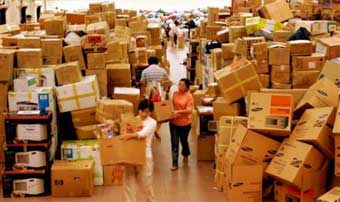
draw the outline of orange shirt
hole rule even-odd
[[[177,91],[173,93],[173,105],[175,110],[193,110],[193,96],[189,93],[191,92],[187,92],[183,94],[182,94]],[[181,114],[177,114],[171,121],[172,124],[180,126],[186,126],[190,124],[191,124],[191,119],[192,113],[183,114],[185,113]]]

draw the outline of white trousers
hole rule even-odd
[[[128,202],[137,202],[137,196],[136,198],[137,192],[136,193],[137,185],[139,182],[147,195],[147,202],[155,202],[154,196],[153,183],[153,162],[152,158],[146,158],[146,160],[145,165],[141,166],[126,166],[124,176],[124,194],[127,201]]]

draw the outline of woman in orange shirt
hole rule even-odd
[[[171,170],[174,171],[178,169],[179,144],[181,141],[182,149],[183,161],[185,164],[188,163],[188,157],[190,154],[190,150],[188,140],[188,136],[191,129],[191,118],[193,107],[193,97],[190,92],[190,81],[187,79],[181,79],[178,85],[178,91],[174,92],[173,96],[174,116],[170,122],[171,143],[172,151],[172,156],[173,166]]]

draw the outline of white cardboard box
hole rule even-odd
[[[37,79],[37,87],[55,87],[55,77],[54,66],[52,65],[50,66],[46,66],[46,68],[35,68],[37,69],[31,68],[19,68],[14,70],[15,77],[18,77],[26,75],[33,76]]]
[[[14,91],[17,92],[25,92],[32,91],[36,90],[37,85],[37,81],[36,77],[30,76],[21,76],[21,77],[14,79]]]

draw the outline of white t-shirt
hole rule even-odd
[[[137,132],[138,137],[141,138],[145,138],[146,140],[146,158],[152,158],[152,142],[153,138],[157,123],[153,118],[149,117],[148,118],[142,121],[143,125],[143,129],[141,131]]]

